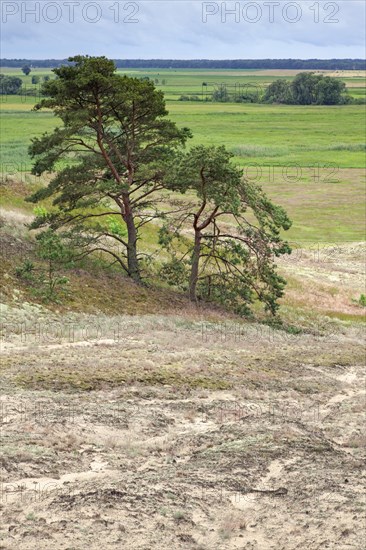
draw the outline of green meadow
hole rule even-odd
[[[269,75],[262,71],[215,71],[189,71],[185,70],[137,71],[130,70],[127,74],[140,77],[147,76],[158,81],[157,87],[164,91],[170,116],[180,126],[190,127],[194,136],[189,144],[224,145],[234,154],[234,162],[242,167],[246,176],[261,185],[273,199],[285,206],[295,223],[289,234],[291,239],[333,241],[361,240],[364,235],[363,223],[364,219],[361,197],[364,183],[365,149],[365,105],[325,106],[295,106],[234,103],[212,103],[203,100],[208,91],[217,83],[264,86],[282,75]],[[51,112],[32,112],[36,99],[30,96],[0,96],[2,175],[31,171],[31,162],[26,151],[32,138],[52,129],[58,124]],[[365,92],[365,83],[359,76],[344,78],[353,95],[363,96]],[[33,70],[30,76],[25,77],[19,69],[1,69],[4,73],[22,77],[27,88],[31,86],[31,75],[44,76],[52,72],[44,70]],[[178,100],[181,95],[196,95],[202,100],[185,102]],[[286,74],[281,78],[291,78]]]
[[[221,70],[155,69],[130,69],[128,70],[119,70],[118,73],[140,78],[147,77],[156,82],[157,88],[161,89],[168,100],[177,100],[183,95],[195,95],[201,100],[211,96],[213,89],[222,84],[228,86],[230,91],[254,90],[263,91],[269,84],[278,79],[292,80],[299,71],[261,70]],[[324,72],[324,74],[341,78],[346,84],[350,95],[361,98],[366,96],[365,77],[357,70],[353,76],[349,71],[341,72]],[[4,68],[0,69],[3,74],[20,77],[27,89],[34,87],[31,82],[32,76],[52,76],[52,70],[34,68],[29,76],[25,76],[19,68]]]

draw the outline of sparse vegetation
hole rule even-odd
[[[365,294],[361,294],[359,298],[356,301],[355,299],[353,300],[354,302],[355,303],[362,307],[366,307],[366,296]]]
[[[185,511],[181,510],[178,510],[174,512],[173,515],[174,520],[178,522],[181,521],[185,520],[187,515]]]

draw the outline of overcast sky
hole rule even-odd
[[[113,58],[171,58],[182,59],[205,58],[213,59],[298,58],[365,58],[365,0],[343,0],[335,2],[326,1],[300,0],[296,2],[259,0],[255,2],[203,2],[196,0],[169,0],[163,1],[147,0],[134,2],[115,0],[92,1],[86,0],[1,1],[1,58],[59,59],[78,54],[103,55]]]

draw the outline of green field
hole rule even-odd
[[[196,95],[201,101],[210,96],[217,85],[224,84],[233,92],[245,89],[257,89],[262,92],[269,84],[278,79],[292,80],[299,71],[259,70],[219,70],[157,69],[131,69],[123,71],[119,69],[119,73],[140,78],[147,77],[157,82],[157,87],[162,90],[168,100],[178,100],[181,95]],[[324,72],[324,74],[341,78],[346,84],[350,94],[355,97],[365,97],[366,93],[365,75],[362,75],[360,71],[354,71],[355,75],[349,75],[350,71],[346,72]],[[35,75],[42,77],[47,75],[52,76],[52,70],[34,68],[29,76],[24,76],[20,69],[3,67],[0,71],[4,74],[20,77],[27,88],[32,88],[31,77]],[[203,86],[204,82],[208,86]]]
[[[365,159],[365,105],[325,106],[290,106],[234,103],[188,102],[177,101],[181,94],[202,94],[202,82],[206,82],[208,88],[216,83],[266,85],[282,75],[267,75],[265,71],[196,71],[179,70],[131,71],[127,74],[141,77],[146,76],[159,80],[158,87],[165,91],[170,117],[180,125],[190,127],[194,135],[191,144],[224,145],[235,154],[234,162],[243,167],[246,176],[262,185],[273,199],[285,206],[295,223],[289,234],[291,239],[334,241],[360,240],[364,237],[362,200]],[[30,96],[0,96],[2,121],[1,130],[2,175],[14,175],[31,170],[31,162],[26,152],[31,138],[53,129],[58,122],[51,113],[31,111],[36,99]],[[345,78],[353,94],[361,96],[365,93],[364,81],[358,76]],[[20,69],[3,69],[4,73],[21,76]],[[44,75],[52,73],[45,70],[33,70],[31,74]],[[23,81],[29,86],[32,78],[23,76]],[[283,78],[291,78],[287,73]]]
[[[217,145],[223,144],[235,154],[235,162],[244,167],[249,167],[256,163],[262,166],[286,166],[290,163],[297,164],[301,167],[320,167],[327,175],[337,172],[338,168],[363,168],[365,158],[365,150],[363,106],[295,106],[251,104],[178,102],[167,100],[167,106],[171,117],[180,126],[188,126],[194,134],[192,144],[200,143]],[[3,163],[14,162],[31,166],[27,153],[27,148],[32,137],[51,130],[58,123],[51,113],[31,111],[35,101],[33,97],[4,96],[0,106],[2,118],[2,149]]]

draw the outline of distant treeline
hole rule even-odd
[[[366,60],[362,59],[331,59],[327,60],[315,59],[302,60],[300,59],[270,59],[248,60],[243,59],[229,60],[209,60],[205,59],[189,60],[152,59],[148,60],[140,59],[132,59],[128,60],[114,59],[115,63],[118,68],[135,68],[186,69],[282,69],[305,70],[365,70],[366,66]],[[42,60],[20,59],[0,59],[1,66],[19,68],[26,64],[36,68],[51,68],[70,63],[65,59],[61,60],[51,59]]]

